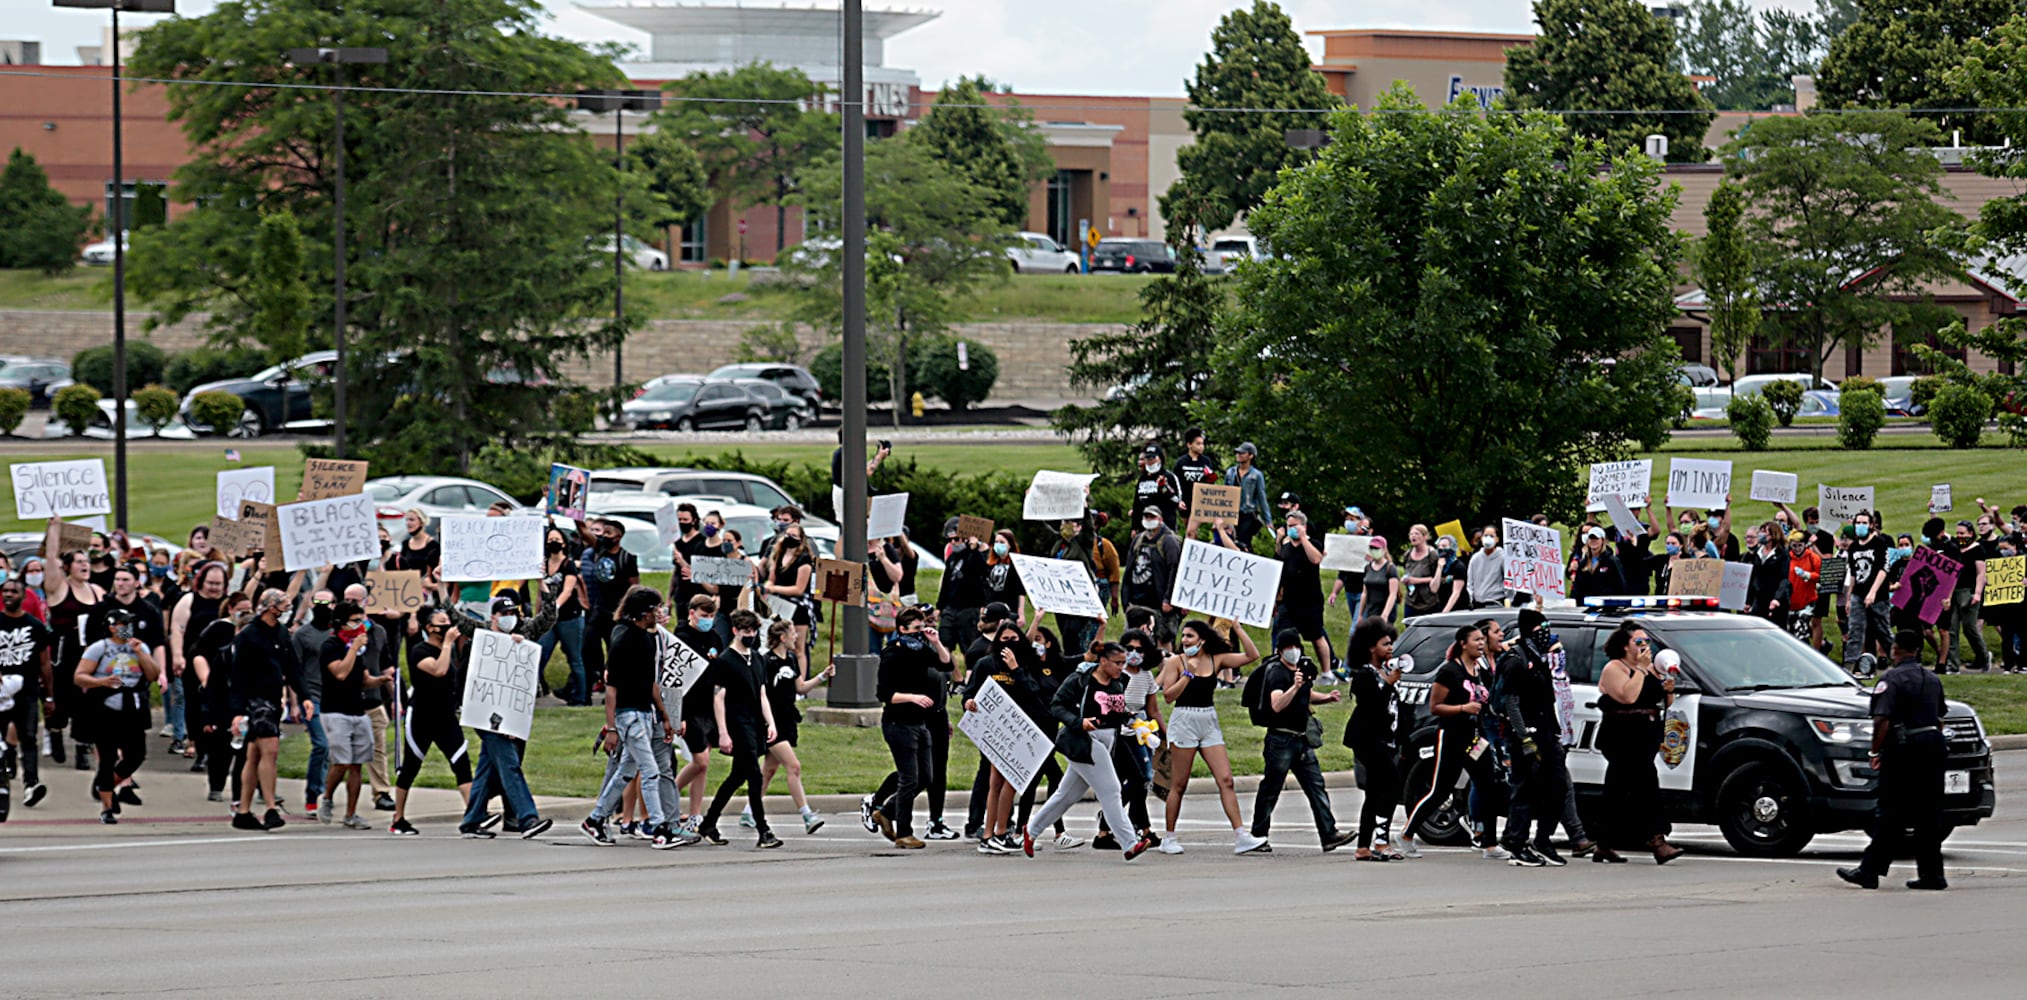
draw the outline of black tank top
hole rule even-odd
[[[187,620],[183,632],[184,640],[182,653],[186,662],[198,654],[200,637],[205,628],[217,618],[222,599],[207,599],[193,592]]]
[[[1661,682],[1650,674],[1642,674],[1642,687],[1632,704],[1624,704],[1607,695],[1600,697],[1599,708],[1604,715],[1622,714],[1652,717],[1663,708],[1666,694]]]
[[[1176,702],[1176,707],[1201,708],[1213,707],[1217,680],[1215,676],[1201,676],[1190,674],[1187,682],[1187,686]]]
[[[73,585],[67,592],[64,600],[49,607],[49,623],[52,631],[58,637],[66,666],[74,666],[83,649],[82,639],[79,625],[98,606],[98,602],[86,602],[77,598],[80,591],[79,585]]]

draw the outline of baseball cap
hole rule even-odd
[[[1238,453],[1257,455],[1258,451],[1256,446],[1253,442],[1248,441],[1242,443],[1237,446],[1236,451]]]
[[[996,601],[987,604],[980,610],[979,619],[981,624],[990,622],[995,623],[1002,622],[1013,616],[1009,606],[1003,602]]]
[[[943,535],[947,538],[954,537],[958,531],[959,519],[956,517],[950,517],[944,522],[943,531]]]
[[[510,593],[502,593],[494,598],[489,608],[494,615],[516,612],[520,609],[520,603],[517,597]]]
[[[1361,508],[1356,505],[1347,505],[1344,509],[1345,513],[1354,517],[1362,518],[1365,516]]]
[[[1150,515],[1158,517],[1163,517],[1163,513],[1160,507],[1155,505],[1150,505],[1145,507],[1141,511],[1143,517]]]
[[[1163,456],[1162,448],[1158,444],[1150,443],[1143,448],[1142,455],[1143,459],[1148,458],[1159,458]]]
[[[1283,491],[1278,498],[1277,503],[1284,504],[1300,505],[1303,501],[1300,495],[1291,491]]]
[[[1369,548],[1373,549],[1384,550],[1388,548],[1386,540],[1380,536],[1372,536]]]
[[[1587,529],[1584,533],[1585,539],[1605,539],[1605,534],[1604,529],[1594,526]]]
[[[1299,631],[1291,628],[1285,628],[1275,634],[1275,649],[1300,648],[1302,643]]]

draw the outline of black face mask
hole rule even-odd
[[[320,630],[328,630],[331,624],[332,610],[329,605],[313,605],[311,617],[311,625]]]
[[[561,542],[551,541],[545,544],[545,552],[550,555],[559,554],[564,551],[564,546]]]

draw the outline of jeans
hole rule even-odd
[[[583,654],[584,621],[581,617],[559,622],[539,639],[540,655],[538,671],[545,671],[551,655],[560,643],[569,667],[569,678],[558,690],[559,697],[568,705],[589,705],[589,692]]]
[[[912,815],[914,799],[933,770],[930,727],[920,724],[883,724],[883,734],[895,762],[897,779],[894,795],[879,807],[879,811],[893,821],[897,838],[913,836]]]
[[[610,816],[620,803],[626,784],[637,772],[640,780],[640,794],[653,827],[661,827],[667,819],[659,786],[664,780],[651,745],[650,731],[657,726],[652,711],[626,709],[615,712],[618,746],[614,758],[623,761],[619,768],[608,766],[606,778],[592,811],[592,819],[599,822]]]
[[[764,836],[769,830],[764,807],[764,787],[758,758],[765,752],[764,731],[757,729],[753,720],[732,719],[727,722],[733,744],[730,770],[723,779],[699,825],[701,830],[716,830],[717,821],[733,795],[743,786],[748,791],[749,805],[756,830]]]
[[[681,819],[680,789],[673,779],[679,768],[675,765],[673,745],[666,739],[659,725],[650,725],[649,730],[649,743],[660,777],[656,787],[664,815],[673,823]],[[638,768],[626,754],[616,753],[608,756],[605,774],[601,787],[617,778],[622,787],[638,774]]]
[[[318,699],[306,698],[302,701],[312,708],[305,726],[311,745],[306,771],[305,799],[307,804],[314,804],[323,796],[328,765],[328,742]]]
[[[1873,645],[1890,645],[1892,633],[1889,623],[1891,610],[1890,600],[1882,593],[1880,599],[1868,605],[1854,598],[1848,619],[1849,623],[1845,638],[1844,665],[1847,669],[1858,667],[1861,656]]]
[[[0,717],[0,731],[10,722],[15,726],[19,742],[17,760],[25,790],[40,783],[39,768],[40,745],[37,729],[42,704],[39,689],[25,687],[16,697],[14,708]]]
[[[1984,637],[1982,624],[1979,619],[1981,609],[1973,599],[1973,591],[1969,589],[1958,589],[1953,592],[1948,619],[1948,628],[1951,639],[1948,665],[1953,669],[1961,669],[1966,665],[1963,651],[1966,640],[1976,655],[1969,665],[1980,669],[1989,667],[1991,658]]]
[[[520,743],[508,736],[485,730],[478,730],[481,748],[467,811],[460,825],[460,830],[476,829],[486,817],[491,799],[497,794],[503,799],[510,822],[523,830],[531,826],[540,818],[522,772],[522,753]]]
[[[1547,846],[1564,809],[1569,781],[1563,749],[1559,741],[1552,739],[1538,740],[1536,753],[1531,757],[1515,747],[1509,776],[1510,798],[1508,827],[1502,843],[1509,851],[1528,844],[1530,821],[1535,824],[1534,843]]]
[[[1308,744],[1305,737],[1270,729],[1264,734],[1264,770],[1257,792],[1251,831],[1254,836],[1264,838],[1268,836],[1273,811],[1277,804],[1287,776],[1292,772],[1307,799],[1321,840],[1328,841],[1336,836],[1337,828],[1321,770],[1314,751]]]
[[[171,728],[173,739],[180,742],[187,738],[185,703],[179,679],[171,677],[161,690],[161,698],[167,723]]]

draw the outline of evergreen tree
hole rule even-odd
[[[47,175],[32,155],[17,147],[11,152],[5,169],[0,171],[0,268],[38,269],[48,274],[56,274],[75,266],[80,246],[91,227],[91,209],[73,205],[49,184]]]
[[[1642,149],[1647,134],[1662,134],[1668,137],[1670,162],[1700,162],[1709,156],[1702,143],[1715,115],[1709,102],[1678,68],[1673,25],[1636,0],[1535,0],[1533,8],[1539,31],[1534,43],[1507,50],[1506,96],[1517,107],[1573,112],[1563,115],[1573,135],[1601,140],[1610,154]]]

